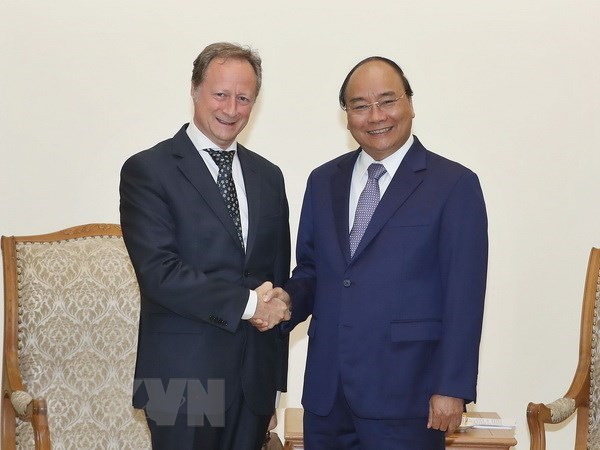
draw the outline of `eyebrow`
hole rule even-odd
[[[397,95],[396,92],[392,91],[387,91],[377,95],[377,98],[381,99],[381,98],[385,97],[389,97]],[[354,103],[358,102],[367,101],[364,97],[354,97],[347,102],[350,103]]]

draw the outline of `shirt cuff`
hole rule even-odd
[[[258,300],[257,294],[254,290],[250,290],[248,299],[246,307],[243,314],[241,318],[243,320],[248,320],[253,317],[256,311],[257,303],[257,298]]]

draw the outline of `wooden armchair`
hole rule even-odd
[[[546,448],[545,429],[545,423],[561,423],[577,411],[575,450],[593,449],[600,449],[600,355],[598,345],[600,322],[598,318],[600,311],[600,249],[592,248],[589,259],[584,294],[581,323],[579,357],[578,365],[571,385],[564,397],[548,404],[541,404],[529,403],[527,410],[527,419],[531,437],[531,450],[541,450]]]
[[[136,351],[139,310],[139,294],[137,282],[117,224],[90,224],[43,235],[22,237],[2,237],[5,300],[1,431],[2,449],[28,448],[47,449],[150,449],[150,438],[143,412],[134,410],[130,404]]]

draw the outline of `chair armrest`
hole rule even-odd
[[[550,411],[550,417],[551,423],[555,424],[562,422],[571,416],[575,412],[576,408],[576,401],[571,398],[563,397],[558,399],[553,402],[546,405],[546,406]]]
[[[544,450],[546,447],[545,432],[545,428],[544,424],[549,423],[555,424],[563,422],[575,412],[577,406],[574,398],[562,397],[548,404],[538,403],[529,403],[527,409],[527,420],[531,438],[531,450]]]
[[[16,414],[20,418],[25,420],[29,419],[30,421],[32,415],[33,397],[26,392],[22,391],[13,391],[10,396],[11,402]]]
[[[47,408],[45,399],[34,399],[29,393],[19,390],[15,390],[10,393],[10,401],[13,411],[13,420],[10,421],[13,425],[10,430],[6,428],[8,420],[3,417],[3,433],[11,436],[3,436],[3,446],[6,442],[11,448],[14,443],[15,432],[14,425],[16,425],[14,421],[15,416],[24,421],[31,422],[36,450],[51,450],[50,437],[47,414]]]

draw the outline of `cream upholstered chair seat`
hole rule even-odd
[[[50,448],[49,440],[53,449],[147,449],[151,448],[149,434],[143,413],[132,408],[131,397],[136,350],[139,313],[139,294],[137,282],[117,224],[90,224],[46,235],[2,238],[5,282],[5,319],[2,418],[2,448]]]
[[[565,395],[549,404],[529,403],[527,410],[527,417],[531,438],[531,450],[541,450],[546,448],[545,424],[550,423],[556,424],[564,421],[577,411],[577,421],[575,445],[575,450],[600,450],[600,349],[599,345],[600,321],[600,249],[592,248],[589,259],[584,294],[581,323],[579,357],[578,364],[574,378],[570,387]]]

